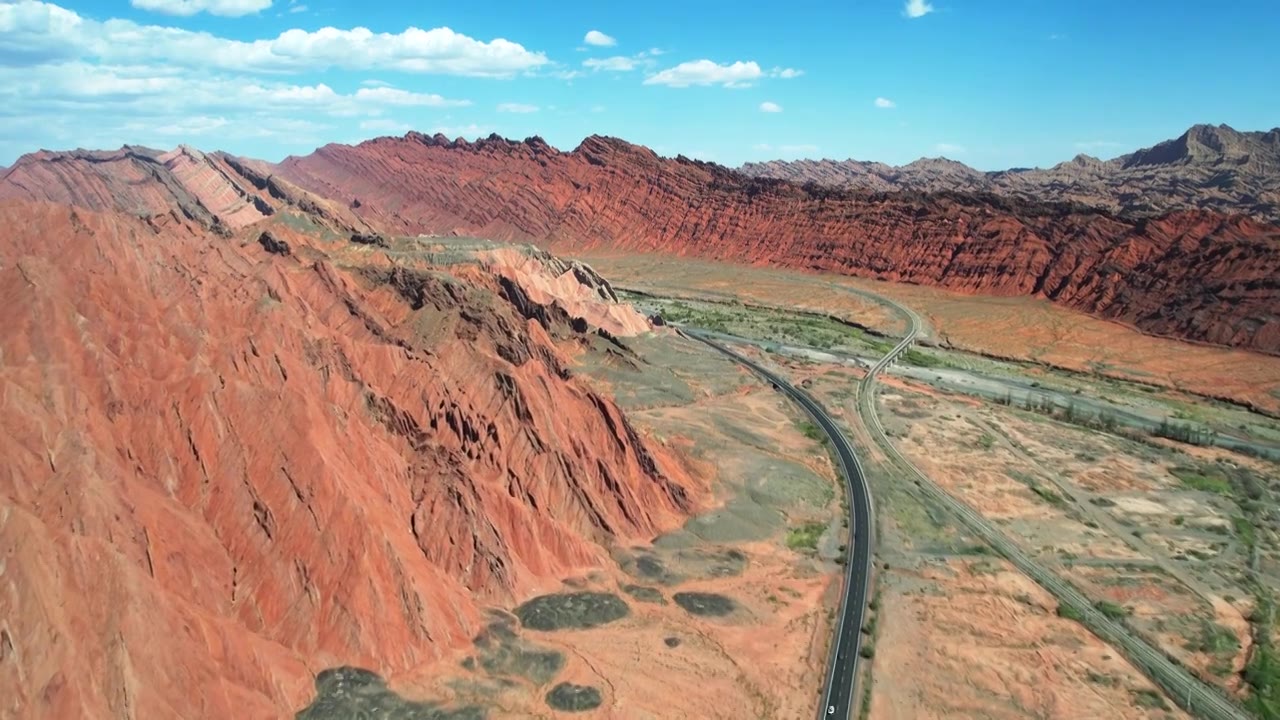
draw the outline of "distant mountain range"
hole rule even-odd
[[[591,136],[572,151],[558,150],[537,137],[515,142],[495,135],[473,142],[412,132],[351,145],[334,144],[273,164],[183,147],[169,153],[130,146],[114,152],[34,152],[0,173],[0,200],[43,201],[143,217],[154,227],[199,225],[229,237],[292,207],[344,232],[467,235],[502,241],[535,242],[572,253],[592,248],[688,256],[825,271],[1000,296],[1033,296],[1163,335],[1280,355],[1280,224],[1275,219],[1276,146],[1280,131],[1248,134],[1200,125],[1179,139],[1106,163],[1084,157],[1049,170],[982,173],[946,160],[921,161],[899,169],[867,163],[778,164],[776,172],[830,167],[823,180],[841,185],[839,169],[862,179],[853,188],[759,177],[682,157],[668,159],[617,138]]]
[[[947,158],[921,159],[901,167],[859,160],[821,160],[775,161],[744,164],[739,171],[751,176],[785,179],[797,182],[877,191],[964,192],[987,192],[1024,199],[1075,202],[1130,216],[1153,216],[1175,210],[1195,208],[1250,215],[1273,222],[1280,221],[1280,127],[1266,132],[1240,132],[1226,125],[1195,125],[1179,137],[1105,162],[1084,154],[1047,169],[1014,169],[984,173]]]

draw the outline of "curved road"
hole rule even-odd
[[[829,659],[827,677],[819,710],[819,718],[849,718],[852,708],[862,641],[862,629],[866,614],[872,571],[873,509],[870,489],[851,444],[825,410],[811,397],[771,371],[690,329],[680,334],[704,343],[738,362],[766,380],[805,410],[831,442],[846,483],[847,494],[850,500],[850,534],[843,593],[840,601],[839,618]],[[911,332],[869,371],[863,382],[864,392],[874,381],[875,375],[908,348],[915,336],[915,324]]]
[[[1062,604],[1072,608],[1089,631],[1120,650],[1180,706],[1197,716],[1219,720],[1245,720],[1249,716],[1216,689],[1207,685],[1124,626],[1104,615],[1070,583],[1026,555],[1021,549],[977,512],[936,484],[897,450],[883,429],[875,405],[875,377],[902,354],[915,340],[923,323],[913,311],[884,297],[880,299],[906,316],[910,326],[907,334],[888,354],[871,367],[859,386],[858,409],[874,440],[916,480],[916,486],[951,511],[970,531],[990,544],[997,552],[1054,596]],[[847,440],[826,413],[813,399],[771,372],[715,342],[690,332],[684,334],[711,346],[759,374],[804,408],[833,442],[846,482],[851,504],[852,559],[846,566],[845,591],[841,600],[840,615],[819,717],[846,719],[851,710],[871,573],[872,501],[866,478]]]
[[[984,540],[1013,565],[1055,597],[1059,603],[1072,608],[1082,624],[1099,638],[1120,650],[1177,704],[1194,715],[1212,720],[1246,720],[1250,716],[1217,689],[1206,684],[1126,627],[1098,610],[1093,603],[1069,582],[1033,559],[979,513],[935,483],[896,448],[883,428],[875,405],[874,376],[897,357],[915,337],[920,326],[920,318],[908,308],[886,298],[885,302],[907,316],[911,326],[907,337],[888,355],[873,367],[862,383],[858,397],[859,410],[875,441],[915,479],[917,487],[952,512],[969,531]]]

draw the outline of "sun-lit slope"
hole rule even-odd
[[[1139,221],[1072,206],[1039,204],[986,195],[856,193],[750,178],[717,166],[683,159],[665,160],[646,149],[611,138],[590,137],[572,152],[560,152],[536,138],[514,143],[495,136],[473,143],[411,133],[403,138],[380,138],[355,146],[327,145],[309,156],[285,159],[277,172],[301,187],[348,207],[372,224],[406,233],[456,233],[510,240],[536,240],[575,250],[606,248],[660,252],[813,269],[997,295],[1032,295],[1140,327],[1147,332],[1280,353],[1280,230],[1250,219],[1197,209]]]
[[[0,704],[24,716],[279,717],[306,705],[316,670],[349,662],[394,675],[468,642],[480,628],[478,603],[518,600],[570,573],[607,561],[600,543],[610,538],[646,539],[681,522],[702,494],[666,449],[639,436],[614,404],[574,377],[559,346],[590,334],[558,307],[518,301],[496,275],[475,265],[451,273],[398,267],[372,253],[364,265],[336,261],[282,224],[270,229],[289,254],[269,254],[258,241],[260,227],[227,238],[176,223],[162,230],[142,219],[11,199],[0,204],[8,231],[0,247],[0,432],[0,554],[3,562]]]

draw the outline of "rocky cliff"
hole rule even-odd
[[[1180,210],[1200,209],[1249,214],[1273,224],[1280,223],[1280,127],[1267,132],[1239,132],[1227,126],[1196,125],[1179,137],[1105,162],[1084,154],[1048,169],[1017,169],[984,173],[947,159],[923,159],[901,167],[855,160],[808,160],[747,163],[740,170],[746,175],[877,191],[960,192],[990,192],[1027,200],[1045,200],[1075,202],[1133,216],[1152,216]]]
[[[469,234],[505,240],[539,240],[563,248],[615,248],[806,268],[1001,295],[1034,295],[1160,334],[1275,353],[1280,352],[1280,230],[1257,219],[1191,209],[1152,218],[1131,218],[1080,205],[1033,202],[986,193],[880,193],[842,190],[750,177],[718,166],[684,159],[666,160],[645,149],[612,138],[590,137],[572,152],[559,152],[538,138],[513,143],[495,136],[472,143],[411,133],[402,138],[379,138],[356,146],[328,145],[308,156],[288,158],[276,172],[302,188],[343,205],[369,223],[401,232]]]
[[[608,560],[603,544],[649,537],[684,520],[702,494],[672,454],[634,429],[614,403],[575,378],[566,352],[599,332],[559,304],[551,276],[529,292],[520,284],[539,270],[520,263],[520,277],[497,270],[488,259],[442,267],[392,257],[377,246],[351,244],[329,230],[300,232],[308,217],[280,211],[249,226],[253,188],[159,161],[178,178],[127,151],[107,159],[125,174],[69,175],[102,171],[100,157],[24,168],[22,177],[51,179],[33,193],[103,210],[28,200],[0,200],[0,303],[0,520],[0,714],[9,717],[281,717],[307,704],[315,671],[351,663],[391,674],[429,662],[468,642],[481,629],[481,604],[510,602]],[[199,206],[216,215],[217,233],[192,220]]]
[[[292,207],[344,230],[367,229],[355,216],[270,174],[269,165],[220,153],[207,154],[185,145],[168,152],[139,147],[126,146],[116,151],[38,152],[22,156],[12,167],[0,170],[0,199],[46,201],[98,211],[112,211],[136,217],[170,219],[226,234],[267,218],[283,207]]]

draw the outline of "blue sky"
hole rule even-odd
[[[1196,122],[1223,123],[1251,131],[1280,125],[1279,4],[1271,0],[1235,0],[1212,7],[1194,0],[857,0],[775,3],[710,0],[611,2],[358,3],[329,0],[130,0],[49,3],[0,1],[0,165],[35,149],[112,148],[128,143],[167,148],[180,143],[274,160],[322,145],[414,130],[472,138],[493,132],[518,139],[537,133],[564,150],[591,134],[615,135],[670,155],[681,153],[734,166],[745,161],[805,157],[857,158],[898,164],[942,154],[982,169],[1051,165],[1083,151],[1108,158],[1177,135]]]

